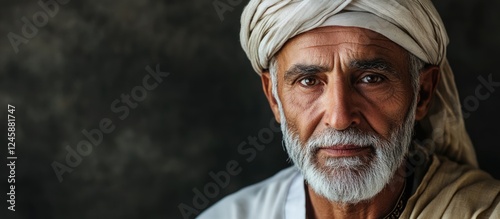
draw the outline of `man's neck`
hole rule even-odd
[[[305,184],[306,198],[306,214],[308,219],[339,218],[382,218],[389,214],[396,205],[404,188],[405,178],[399,174],[404,168],[404,164],[396,173],[389,184],[379,193],[370,200],[369,200],[354,204],[348,204],[332,202],[322,196],[315,193],[311,187]]]

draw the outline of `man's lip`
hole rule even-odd
[[[367,146],[347,145],[337,145],[333,146],[323,147],[319,148],[319,152],[325,154],[330,157],[341,157],[358,156],[362,155],[362,154],[370,152],[370,151],[372,147],[371,146]]]

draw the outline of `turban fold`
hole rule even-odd
[[[430,110],[425,118],[420,121],[426,138],[423,142],[430,151],[447,157],[457,162],[477,166],[475,154],[472,144],[464,126],[459,99],[452,71],[446,58],[446,47],[448,43],[448,36],[440,17],[430,0],[286,0],[251,0],[242,13],[240,37],[241,44],[255,71],[259,74],[269,68],[269,63],[287,41],[297,35],[322,26],[347,26],[365,28],[383,35],[427,63],[440,66],[440,80]]]

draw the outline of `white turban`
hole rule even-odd
[[[448,41],[446,31],[439,15],[430,0],[283,0],[251,0],[244,10],[241,20],[241,30],[240,34],[241,44],[249,59],[255,71],[259,74],[268,69],[270,61],[288,40],[297,35],[318,27],[327,26],[348,26],[369,29],[383,35],[427,63],[440,66],[441,76],[429,113],[420,123],[424,130],[426,138],[425,145],[430,151],[446,157],[457,162],[477,166],[474,149],[465,128],[453,74],[446,58],[446,48]]]

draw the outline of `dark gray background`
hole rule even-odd
[[[203,189],[206,184],[213,181],[207,173],[222,171],[231,159],[241,163],[242,170],[216,197],[209,200],[210,204],[244,186],[260,181],[288,165],[281,147],[281,134],[276,134],[271,143],[250,162],[246,160],[249,156],[238,153],[237,146],[269,125],[272,115],[260,87],[260,80],[251,68],[239,44],[239,17],[246,1],[231,7],[232,11],[225,12],[221,21],[211,1],[105,0],[72,1],[59,7],[59,11],[28,43],[19,46],[19,53],[15,53],[6,36],[10,32],[21,34],[22,16],[29,17],[41,10],[36,0],[2,1],[0,8],[0,92],[4,128],[7,104],[15,104],[17,124],[16,213],[6,211],[7,203],[3,201],[0,218],[181,218],[178,206],[181,202],[192,206],[193,188]],[[435,4],[445,23],[451,40],[448,50],[448,56],[455,73],[462,101],[466,96],[472,95],[479,84],[478,76],[488,77],[491,73],[494,81],[500,81],[498,62],[500,31],[500,1],[437,0]],[[500,91],[494,91],[489,99],[480,102],[478,109],[466,120],[467,128],[474,143],[481,167],[499,179],[500,172],[497,166],[500,150],[498,143],[500,116]],[[50,165],[54,161],[64,163],[67,145],[75,149],[78,142],[85,139],[80,131],[98,128],[101,118],[110,118],[117,127],[112,133],[104,135],[102,142],[60,183]],[[140,103],[123,122],[109,107],[113,101],[142,83],[142,78],[147,74],[144,69],[148,64],[154,68],[157,64],[170,75]],[[7,194],[7,167],[1,164],[1,194]],[[5,163],[7,139],[0,154]]]

